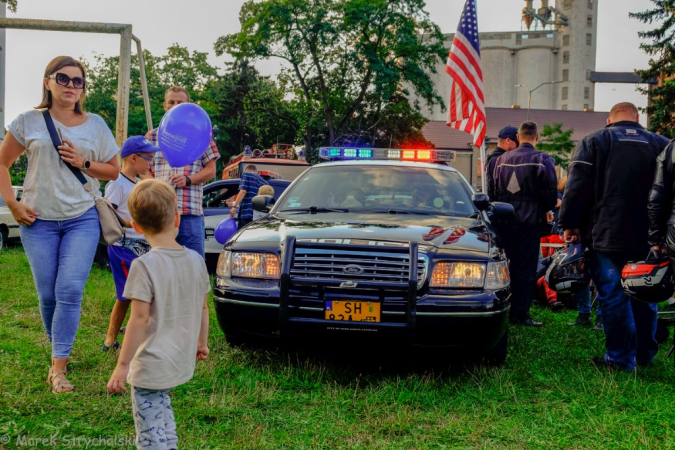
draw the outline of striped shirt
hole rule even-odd
[[[252,201],[253,197],[257,196],[261,186],[269,184],[257,174],[252,172],[244,172],[241,177],[239,189],[246,191],[245,197],[242,199],[240,207],[240,217],[243,219],[253,219],[253,214]]]
[[[191,176],[203,170],[207,163],[220,157],[217,147],[212,139],[210,146],[200,158],[191,164],[181,168],[177,168],[171,167],[164,157],[161,151],[156,151],[153,161],[154,177],[164,181],[169,182],[169,175],[176,174],[186,176]],[[182,215],[190,215],[203,216],[202,204],[203,198],[203,183],[201,184],[193,184],[188,187],[175,188],[178,200],[178,209]],[[157,129],[153,129],[146,134],[146,137],[157,147]]]

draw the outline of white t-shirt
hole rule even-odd
[[[135,387],[150,389],[168,389],[189,381],[194,373],[204,297],[210,290],[210,282],[204,261],[200,255],[192,250],[184,247],[180,249],[154,248],[146,254],[137,258],[132,262],[124,291],[124,297],[150,303],[150,319],[147,330],[147,339],[141,344],[131,362],[128,377],[128,383]]]
[[[116,208],[116,212],[125,220],[131,220],[131,216],[128,209],[128,199],[131,192],[139,180],[137,179],[131,180],[121,173],[120,174],[117,180],[107,183],[105,187],[105,195]],[[132,228],[125,228],[125,237],[132,239],[141,239],[145,240],[144,236],[138,233]],[[115,245],[119,245],[117,242]]]
[[[41,110],[32,110],[21,114],[7,127],[12,135],[25,149],[28,161],[27,173],[24,182],[24,191],[21,202],[38,212],[41,220],[65,220],[79,217],[95,205],[92,198],[72,172],[63,163],[52,142]],[[54,120],[55,127],[62,137],[71,141],[79,154],[91,161],[106,162],[112,159],[119,151],[112,133],[101,117],[91,113],[85,113],[88,117],[82,125],[68,127]],[[99,194],[100,183],[83,171],[95,194]]]

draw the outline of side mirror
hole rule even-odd
[[[490,211],[489,216],[491,220],[496,220],[504,222],[508,222],[512,221],[515,217],[515,211],[513,205],[506,203],[498,202],[494,202],[490,204],[492,206]]]
[[[484,211],[488,209],[490,205],[489,197],[485,194],[481,193],[475,193],[472,197],[472,201],[477,208],[481,211]]]
[[[254,210],[259,212],[268,213],[272,207],[275,203],[274,197],[267,195],[257,195],[252,200],[252,206]]]

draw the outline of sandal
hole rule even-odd
[[[52,391],[54,394],[58,394],[73,393],[74,389],[73,384],[69,381],[65,377],[68,371],[64,370],[54,373],[52,372],[52,368],[50,367],[48,375],[47,383],[52,386]],[[56,383],[54,383],[54,379],[60,375],[64,375],[62,379],[57,379]]]
[[[111,348],[114,350],[118,350],[120,349],[120,345],[119,341],[118,341],[113,342],[110,346],[106,346],[104,342],[104,344],[102,344],[101,350],[102,352],[106,352],[110,350]]]

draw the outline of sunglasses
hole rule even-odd
[[[140,154],[134,154],[137,156],[148,162],[152,162],[153,161],[153,157],[150,157],[144,156]]]
[[[83,89],[85,85],[85,79],[82,77],[75,77],[71,78],[63,73],[56,73],[48,76],[49,79],[54,79],[58,85],[65,86],[67,87],[72,80],[72,84],[75,89]]]

